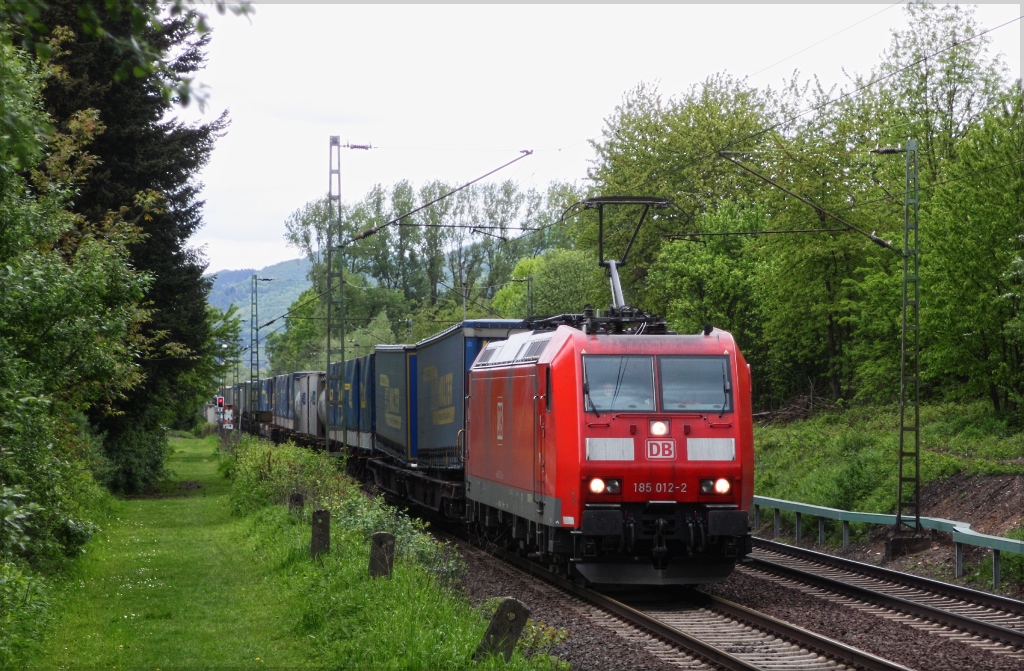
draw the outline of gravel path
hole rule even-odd
[[[750,575],[735,572],[726,582],[704,588],[708,592],[920,671],[1021,671],[1022,661],[917,630],[907,625],[853,609]],[[552,654],[567,661],[578,671],[621,671],[642,670],[661,671],[678,668],[659,659],[638,643],[627,640],[600,624],[600,619],[586,615],[587,609],[575,605],[559,591],[477,552],[460,546],[460,551],[469,565],[463,588],[475,605],[494,597],[513,596],[532,609],[532,618],[547,625],[568,631],[569,639],[553,648]]]

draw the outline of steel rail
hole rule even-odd
[[[762,671],[759,667],[751,664],[742,659],[702,641],[618,601],[599,593],[591,591],[574,581],[550,571],[541,565],[505,551],[497,551],[496,554],[509,563],[593,603],[599,607],[679,647],[693,655],[730,671]]]
[[[867,671],[888,671],[903,670],[910,671],[906,667],[858,649],[779,620],[767,615],[712,595],[705,595],[712,601],[716,609],[736,619],[745,621],[754,626],[779,634],[785,638],[837,660]]]
[[[1024,602],[994,594],[918,576],[815,551],[800,547],[754,537],[753,544],[755,548],[761,548],[816,563],[852,572],[940,595],[972,603],[981,606],[1024,616]]]
[[[1016,647],[1024,646],[1024,635],[1018,631],[903,598],[890,595],[870,589],[774,562],[761,558],[748,556],[744,563],[748,566],[794,579],[801,582],[844,594],[900,612],[925,619],[962,631],[978,635]]]
[[[593,603],[599,607],[681,648],[690,654],[732,671],[761,671],[762,668],[671,626],[654,617],[599,592],[589,589],[570,579],[553,573],[544,567],[511,553],[500,551],[495,554],[512,564],[532,574],[542,578]],[[811,632],[717,597],[703,593],[698,594],[717,611],[848,665],[867,671],[911,671],[906,667]]]

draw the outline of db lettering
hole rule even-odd
[[[647,440],[646,445],[646,453],[648,459],[675,459],[675,441],[671,439],[665,440]]]

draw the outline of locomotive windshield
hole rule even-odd
[[[643,356],[589,355],[584,357],[584,385],[586,410],[595,412],[608,411],[636,412],[654,411],[654,389],[653,356]]]
[[[723,356],[706,357],[686,356],[660,356],[659,361],[659,374],[661,390],[661,407],[663,412],[730,412],[732,408],[732,391],[729,373],[728,358]]]

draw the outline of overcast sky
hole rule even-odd
[[[493,177],[543,189],[551,180],[584,181],[592,152],[588,140],[600,137],[605,121],[626,93],[642,82],[656,84],[664,98],[679,94],[718,71],[746,78],[753,87],[778,87],[798,69],[802,79],[817,75],[825,84],[846,84],[844,72],[868,74],[889,44],[892,29],[906,26],[901,4],[857,5],[611,5],[355,5],[274,3],[258,5],[252,18],[212,15],[213,37],[199,82],[208,86],[207,119],[228,108],[232,122],[202,174],[206,224],[191,242],[205,250],[211,271],[261,267],[301,255],[283,242],[284,221],[291,212],[328,192],[329,136],[340,135],[342,143],[373,144],[372,151],[342,150],[342,196],[348,202],[359,200],[375,183],[388,185],[407,178],[416,186],[435,178],[455,184],[469,181],[531,149],[536,153]],[[1020,77],[1022,20],[992,32],[994,50],[1003,52],[1014,77]],[[1024,15],[1021,3],[979,5],[976,16],[985,29]],[[181,117],[194,120],[200,112],[193,105]]]

